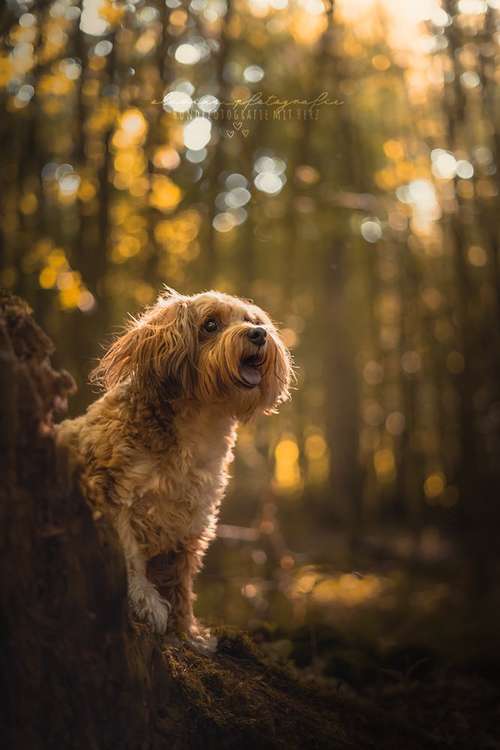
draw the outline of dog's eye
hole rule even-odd
[[[210,318],[205,321],[203,325],[203,329],[207,332],[212,333],[218,330],[219,326],[218,321],[214,318]]]

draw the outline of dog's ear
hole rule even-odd
[[[107,390],[129,379],[144,394],[153,391],[168,398],[191,394],[195,383],[197,338],[196,330],[190,318],[189,305],[185,297],[175,294],[168,297],[161,296],[156,304],[137,319],[132,319],[125,332],[112,343],[91,375],[91,381],[100,383]]]
[[[168,398],[193,395],[196,384],[196,372],[198,349],[198,332],[197,327],[192,319],[190,307],[185,297],[176,294],[162,303],[168,308],[173,310],[173,316],[170,323],[162,328],[159,343],[159,348],[156,352],[156,362],[155,373],[160,380],[161,389]]]

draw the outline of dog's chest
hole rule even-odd
[[[191,425],[180,425],[177,443],[162,455],[143,453],[133,469],[136,478],[131,509],[132,521],[141,544],[148,549],[148,554],[156,554],[194,537],[198,537],[206,530],[215,524],[217,509],[227,483],[227,467],[232,459],[232,450],[235,440],[234,426],[227,420],[210,424],[208,420],[199,419]]]

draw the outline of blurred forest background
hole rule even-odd
[[[69,408],[76,415],[95,397],[85,382],[102,344],[127,316],[153,300],[164,282],[186,294],[211,287],[253,298],[278,320],[297,363],[298,389],[280,414],[242,429],[230,492],[223,506],[220,531],[199,584],[199,608],[207,620],[254,628],[303,629],[303,664],[312,664],[322,646],[320,628],[333,627],[339,638],[358,638],[383,650],[410,643],[458,653],[489,651],[498,625],[498,531],[500,520],[500,203],[499,0],[379,0],[128,0],[7,0],[0,11],[1,285],[25,297],[57,347],[58,363],[74,374],[80,389]]]

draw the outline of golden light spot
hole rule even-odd
[[[92,181],[86,179],[82,179],[78,191],[78,198],[83,202],[88,202],[92,200],[96,195],[96,188]]]
[[[470,264],[476,267],[484,267],[488,261],[488,257],[486,251],[482,247],[473,245],[468,249],[467,253],[467,257]]]
[[[296,168],[295,173],[297,180],[307,185],[312,185],[318,182],[320,175],[317,169],[309,165],[301,165]]]
[[[422,298],[424,302],[430,309],[435,311],[439,309],[443,301],[442,294],[436,288],[432,287],[426,287],[422,292]]]
[[[143,142],[147,131],[147,123],[144,116],[140,110],[136,108],[132,108],[125,111],[122,115],[119,121],[119,126],[123,134],[123,139],[119,146],[132,145],[136,145]]]
[[[146,221],[145,217],[135,214],[129,214],[123,223],[125,228],[128,232],[133,234],[142,231],[146,226]]]
[[[40,287],[44,289],[48,289],[52,288],[56,285],[57,277],[57,272],[53,269],[55,268],[47,267],[40,272],[39,277],[39,281]]]
[[[297,335],[293,329],[289,328],[281,329],[281,336],[285,344],[289,348],[293,348],[297,343],[298,339]]]
[[[133,179],[130,183],[128,187],[129,192],[132,196],[137,197],[141,197],[145,196],[149,189],[150,182],[148,178],[143,175],[143,176]]]
[[[428,476],[424,482],[424,492],[428,500],[432,500],[436,498],[441,495],[445,487],[445,478],[442,472],[434,472]]]
[[[119,225],[123,224],[129,215],[130,211],[130,205],[125,201],[117,201],[111,208],[111,213],[113,218],[113,222],[115,225]]]
[[[83,312],[88,312],[95,307],[95,299],[91,292],[85,289],[80,292],[77,305],[79,309]]]
[[[325,13],[311,13],[306,9],[296,11],[290,20],[289,27],[289,32],[299,44],[307,45],[311,45],[315,43],[325,31],[327,27],[327,21]]]
[[[397,176],[393,168],[385,168],[376,172],[374,178],[376,183],[379,188],[386,190],[390,190],[394,188],[400,181]]]
[[[257,0],[249,0],[249,4],[248,2],[250,12],[254,17],[259,18],[264,18],[270,13],[269,3],[264,1],[264,2]]]
[[[135,50],[141,55],[146,55],[152,51],[156,45],[157,41],[157,37],[156,33],[152,30],[147,30],[139,37],[135,45]]]
[[[308,463],[307,470],[307,478],[309,482],[320,485],[327,479],[329,472],[330,464],[328,446],[322,434],[316,432],[309,435],[305,441],[304,449]]]
[[[395,460],[393,451],[388,448],[383,448],[376,451],[373,458],[374,466],[377,477],[382,480],[389,480],[393,478],[395,473]]]
[[[73,90],[74,83],[63,74],[59,73],[60,74],[46,74],[41,77],[38,83],[37,88],[39,94],[57,96],[65,96]]]
[[[301,476],[298,462],[299,458],[299,448],[294,438],[290,437],[284,437],[277,445],[275,449],[275,463],[274,482],[277,489],[285,492],[297,489],[300,485],[301,481]]]
[[[76,285],[71,286],[66,289],[61,290],[59,294],[59,300],[60,304],[63,309],[72,309],[77,307],[80,299],[80,288]]]
[[[398,161],[395,166],[396,174],[401,182],[408,182],[412,180],[417,176],[416,173],[415,166],[411,162],[405,161]]]
[[[116,25],[121,21],[126,11],[125,5],[119,5],[118,3],[107,0],[103,0],[99,8],[99,16],[111,25]]]
[[[295,581],[294,588],[294,593],[297,595],[304,595],[310,593],[313,589],[315,585],[319,578],[319,574],[313,571],[309,572],[305,572],[300,574]]]
[[[280,567],[285,570],[291,570],[295,565],[295,560],[293,556],[289,554],[285,555],[283,555],[280,560]]]
[[[139,176],[145,171],[146,164],[143,152],[139,149],[127,149],[120,152],[114,159],[114,165],[117,172],[124,173],[126,179],[128,179]]]
[[[262,533],[267,534],[271,534],[273,533],[275,529],[275,525],[273,521],[269,520],[263,520],[260,525],[260,529]]]
[[[394,411],[388,415],[386,419],[385,424],[387,430],[391,435],[396,436],[400,435],[404,432],[405,426],[405,418],[403,414],[398,411]]]
[[[381,364],[374,360],[369,360],[366,364],[363,369],[363,376],[366,382],[370,385],[377,385],[383,382],[384,376],[384,369]]]
[[[252,92],[251,92],[249,88],[243,85],[238,85],[233,87],[231,91],[231,95],[232,99],[238,102],[246,101],[250,96]]]
[[[277,446],[275,450],[275,455],[278,460],[285,460],[288,462],[297,462],[299,455],[299,450],[296,442],[292,439],[288,438],[289,439],[283,439]]]
[[[113,179],[113,183],[114,187],[118,190],[124,190],[128,188],[129,184],[129,180],[124,173],[116,173]]]
[[[307,458],[311,460],[317,460],[323,458],[327,451],[327,446],[323,436],[318,433],[307,436],[304,447]]]
[[[360,43],[355,37],[346,35],[342,43],[342,49],[346,56],[353,57],[357,57],[363,54],[364,50],[363,46]]]
[[[308,482],[317,485],[322,485],[328,479],[330,467],[330,463],[329,456],[326,454],[323,458],[309,462],[308,466],[307,475]]]
[[[94,56],[90,58],[88,64],[89,68],[94,72],[100,72],[105,68],[106,64],[105,58],[100,56]]]
[[[152,179],[152,192],[149,199],[152,206],[163,212],[167,212],[173,210],[179,203],[182,197],[182,190],[168,177],[161,175],[155,175]]]
[[[170,260],[173,255],[186,261],[194,259],[199,253],[199,245],[195,240],[198,234],[201,220],[199,213],[195,210],[191,209],[183,212],[173,219],[166,219],[157,223],[154,230],[155,239],[161,245],[170,252]]]
[[[371,61],[374,68],[379,71],[384,71],[388,70],[391,64],[390,60],[386,55],[378,54],[373,57]]]
[[[37,196],[33,193],[29,193],[24,195],[20,201],[19,207],[21,212],[26,215],[30,215],[36,212],[38,205],[38,201]]]
[[[130,235],[123,235],[114,245],[112,251],[112,259],[119,263],[138,254],[142,248],[141,243],[138,238]]]
[[[10,59],[4,55],[0,57],[0,86],[3,87],[8,84],[11,78],[13,73],[13,68]]]
[[[399,141],[394,139],[390,139],[383,144],[383,148],[385,155],[389,158],[393,160],[398,160],[403,159],[405,154],[405,150],[403,144]]]
[[[242,594],[248,598],[253,598],[257,595],[258,591],[257,587],[254,584],[251,583],[247,584],[242,587]]]
[[[151,285],[144,283],[137,283],[134,288],[134,297],[138,303],[142,305],[146,305],[153,301],[155,295],[155,291]]]
[[[401,301],[399,297],[396,293],[388,292],[383,292],[379,299],[377,307],[377,311],[382,321],[389,324],[395,321],[400,313]]]
[[[80,279],[80,275],[72,271],[64,271],[58,274],[57,279],[57,286],[59,290],[66,290],[78,285]]]
[[[63,267],[67,267],[67,262],[65,254],[63,250],[59,248],[54,248],[49,254],[47,258],[48,264],[54,269],[60,269]]]
[[[325,579],[319,582],[314,588],[312,592],[313,600],[320,604],[328,604],[336,602],[345,606],[358,606],[376,597],[381,593],[383,588],[381,580],[376,575],[368,575],[364,577],[360,577],[353,574],[344,574],[338,577]]]
[[[178,153],[173,147],[164,146],[156,150],[153,159],[154,166],[160,169],[172,170],[178,167],[181,161]]]
[[[417,351],[412,350],[404,352],[401,358],[401,365],[404,372],[411,375],[415,374],[421,369],[422,365],[422,359],[420,354]]]
[[[169,19],[169,23],[175,26],[184,26],[188,20],[188,16],[185,10],[181,9],[177,9],[170,13]]]

